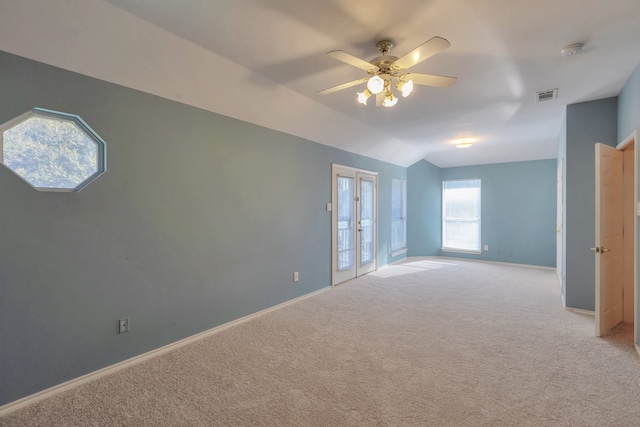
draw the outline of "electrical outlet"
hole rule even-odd
[[[489,250],[489,245],[484,245],[484,250],[487,251]]]
[[[130,329],[130,318],[128,317],[119,320],[119,333],[124,333],[129,331]]]
[[[293,280],[294,282],[298,282],[299,280],[299,274],[298,272],[294,272],[293,275]]]

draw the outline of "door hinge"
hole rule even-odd
[[[359,202],[359,197],[355,196],[357,197],[354,197],[354,200],[357,202]]]

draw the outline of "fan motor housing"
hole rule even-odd
[[[388,55],[382,55],[373,59],[369,62],[379,68],[381,72],[388,71],[390,70],[393,63],[399,58],[394,56]]]

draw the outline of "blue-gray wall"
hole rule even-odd
[[[442,190],[441,169],[425,160],[421,160],[408,168],[407,173],[408,178],[407,199],[408,231],[407,242],[409,256],[431,256],[440,255],[442,227]]]
[[[566,255],[565,260],[565,303],[567,307],[588,310],[595,310],[595,266],[594,255],[589,249],[594,245],[595,227],[595,144],[599,142],[611,146],[617,145],[617,107],[618,101],[617,97],[569,105],[567,109],[566,122],[566,166],[565,185],[566,189],[565,208],[565,222],[564,226]]]
[[[556,161],[552,159],[524,162],[505,163],[440,169],[423,160],[408,168],[409,190],[409,200],[408,216],[410,234],[408,242],[410,256],[442,255],[484,260],[544,266],[555,266],[556,256],[555,225],[556,213]],[[489,245],[489,250],[478,255],[454,253],[441,253],[441,237],[442,181],[446,180],[480,178],[482,182],[482,216],[481,221],[482,245]]]
[[[633,132],[640,129],[640,64],[634,71],[625,85],[618,98],[618,131],[617,138],[620,143]],[[636,158],[636,165],[640,164],[639,160],[640,156],[640,151],[637,139],[635,152]],[[635,339],[635,343],[640,343],[640,327],[638,330],[639,335]],[[636,296],[638,304],[635,306],[640,307],[640,292]],[[636,253],[636,256],[640,262],[640,253]],[[638,227],[638,237],[640,240],[640,227]],[[634,322],[638,322],[637,316]],[[640,193],[637,198],[640,200]],[[638,188],[640,191],[640,184]]]
[[[480,178],[482,203],[481,222],[481,245],[489,245],[489,250],[479,255],[443,253],[443,255],[485,260],[554,267],[556,260],[555,222],[556,206],[556,159],[495,164],[442,169],[442,180]]]
[[[6,168],[0,167],[0,405],[238,318],[330,285],[330,213],[324,207],[331,199],[331,166],[332,162],[379,172],[379,265],[388,263],[391,214],[391,178],[407,179],[407,169],[346,152],[8,54],[0,52],[0,124],[36,107],[78,114],[107,142],[108,172],[79,193],[47,193],[34,190]],[[131,332],[117,335],[117,318],[131,316]],[[300,271],[300,282],[292,283],[292,272]]]
[[[618,98],[618,111],[617,134],[619,142],[628,136],[634,131],[640,129],[640,64],[634,71],[626,83]]]

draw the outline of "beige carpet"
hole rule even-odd
[[[16,411],[0,419],[0,426],[245,426],[585,426],[640,426],[640,358],[633,349],[629,325],[624,325],[605,338],[594,338],[593,316],[563,311],[555,271],[436,258],[414,258],[270,313],[200,341]]]

